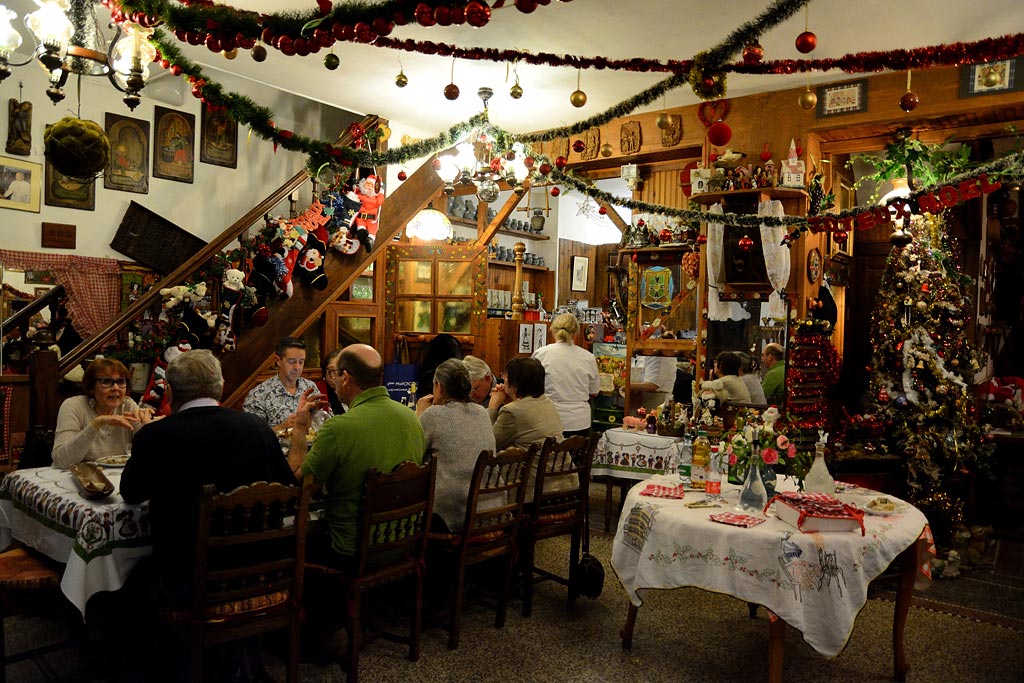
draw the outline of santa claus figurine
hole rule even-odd
[[[378,220],[380,208],[384,200],[384,193],[377,176],[370,174],[358,182],[354,191],[361,204],[353,223],[352,233],[364,247],[367,252],[371,251],[378,228]]]

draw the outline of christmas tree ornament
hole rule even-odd
[[[673,234],[671,230],[667,228],[663,228],[659,233],[659,238],[663,243],[667,243],[671,241]]]
[[[598,212],[602,216],[607,214],[607,207],[603,206],[599,207]]]
[[[993,65],[982,68],[981,81],[983,86],[987,88],[991,88],[1000,84],[1002,80],[1002,76],[999,70],[1000,67]]]
[[[264,62],[267,58],[267,52],[266,48],[262,45],[259,44],[252,48],[251,53],[252,58],[254,61],[259,63]]]
[[[561,191],[559,187],[556,186],[551,188],[550,193],[551,197],[557,197],[559,196]]]
[[[800,95],[798,99],[799,105],[803,110],[810,110],[815,108],[817,104],[817,96],[808,86]]]
[[[671,124],[671,115],[664,111],[661,111],[656,117],[655,121],[656,125],[659,129],[664,130],[668,128]]]
[[[229,50],[222,50],[222,55],[225,59],[229,60],[233,60],[237,57],[238,49],[233,47]]]
[[[518,76],[516,82],[511,86],[509,94],[512,99],[519,100],[523,95],[523,88],[519,85]]]
[[[752,239],[746,234],[738,241],[737,245],[738,249],[743,252],[749,252],[753,249],[754,243]]]
[[[609,143],[606,142],[602,144],[600,152],[603,157],[610,157],[614,152],[613,146]]]
[[[326,69],[333,71],[337,69],[340,65],[340,58],[333,52],[326,54],[323,60],[323,63]]]
[[[400,73],[396,76],[395,81],[395,85],[400,88],[404,88],[408,84],[409,80],[402,70],[400,70]]]
[[[843,230],[836,230],[833,234],[833,239],[837,244],[841,244],[847,241],[848,235],[847,231]]]
[[[577,153],[582,153],[586,147],[585,143],[581,140],[578,139],[573,142],[572,147],[573,151]]]
[[[465,7],[465,13],[466,23],[475,28],[480,28],[486,25],[489,21],[491,17],[491,9],[487,4],[476,0],[471,0]]]
[[[763,143],[763,148],[759,155],[760,160],[765,162],[772,158],[772,154],[770,150],[767,142]]]
[[[401,170],[397,173],[397,177],[399,181],[404,181],[406,180],[408,176],[406,171],[405,170]]]
[[[552,168],[550,164],[545,162],[540,165],[538,169],[539,173],[543,176],[548,176],[551,172]]]
[[[901,97],[899,101],[899,107],[904,111],[908,113],[916,109],[920,101],[918,95],[911,90],[911,70],[907,70],[907,82],[906,91]]]
[[[817,42],[817,38],[815,34],[809,30],[805,30],[796,37],[795,44],[796,48],[800,53],[805,54],[812,52],[816,48]]]
[[[536,162],[533,156],[526,156],[523,163],[526,168],[531,169],[533,168]]]
[[[567,163],[567,159],[563,156],[558,156],[555,160],[555,165],[558,170],[562,170],[566,167]]]
[[[585,92],[580,89],[581,70],[578,70],[577,84],[577,88],[570,96],[570,102],[575,108],[580,108],[586,105],[587,101],[587,96]]]
[[[764,54],[763,48],[758,41],[755,40],[744,47],[742,54],[743,61],[747,64],[756,64],[762,61]]]
[[[515,6],[521,13],[531,13],[536,10],[538,4],[538,0],[515,0]]]
[[[460,93],[458,86],[453,83],[449,83],[444,89],[444,94],[445,98],[451,101],[455,100],[459,97]]]
[[[709,127],[708,132],[708,139],[711,144],[717,147],[725,146],[731,140],[732,134],[731,127],[720,120]]]

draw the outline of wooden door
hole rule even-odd
[[[858,305],[846,308],[846,334],[843,341],[845,354],[839,387],[841,392],[840,399],[851,413],[860,412],[863,395],[867,388],[869,373],[866,369],[871,361],[871,317],[889,253],[892,246],[889,242],[858,242],[852,266],[849,295]]]

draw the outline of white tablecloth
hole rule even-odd
[[[617,428],[604,431],[596,447],[591,476],[612,476],[621,478],[642,480],[663,472],[666,466],[681,454],[682,442],[680,438],[664,436]]]
[[[47,467],[21,470],[8,474],[0,484],[0,547],[6,547],[13,538],[66,565],[61,584],[62,591],[83,614],[89,598],[97,592],[116,590],[122,586],[128,574],[141,557],[151,554],[148,520],[148,504],[127,505],[117,491],[109,497],[91,501],[82,497],[69,471]],[[104,474],[118,487],[122,469],[108,467]]]
[[[732,510],[738,501],[739,487],[723,483],[724,507],[716,509],[687,509],[686,502],[705,497],[703,492],[686,493],[684,500],[655,498],[639,495],[648,483],[677,483],[676,479],[657,476],[632,488],[627,496],[613,545],[612,565],[634,605],[641,606],[643,589],[695,586],[765,606],[803,634],[805,641],[825,656],[834,656],[843,649],[853,629],[855,618],[866,602],[868,583],[882,572],[905,549],[916,542],[928,524],[922,512],[906,503],[902,513],[886,517],[865,515],[865,532],[803,533],[771,514],[765,522],[750,529],[713,522],[708,515]],[[878,493],[852,486],[838,497],[861,507]],[[780,490],[795,490],[793,483],[780,479]]]

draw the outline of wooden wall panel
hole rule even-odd
[[[557,284],[558,292],[558,298],[557,305],[565,305],[570,299],[575,300],[587,299],[592,306],[599,305],[599,301],[596,297],[595,282],[597,270],[597,246],[571,240],[560,239],[558,246]],[[583,256],[590,259],[588,274],[587,292],[575,292],[571,291],[573,256]]]
[[[644,182],[638,192],[634,193],[634,197],[641,201],[672,207],[685,208],[687,200],[679,184],[679,169],[655,169],[643,175]]]

